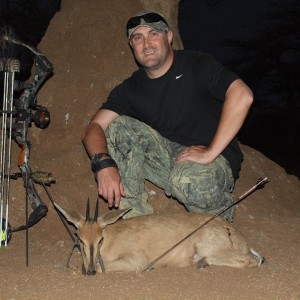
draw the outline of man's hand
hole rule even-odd
[[[104,199],[108,201],[108,206],[110,207],[114,207],[112,206],[118,207],[120,203],[121,196],[125,196],[124,188],[121,179],[118,169],[117,169],[113,167],[110,167],[103,169],[97,173],[97,176],[96,176],[98,184],[98,192]]]
[[[195,162],[201,164],[208,164],[212,162],[215,158],[209,148],[204,146],[192,146],[183,150],[178,156],[176,160],[176,163],[180,163],[186,161],[190,161]]]

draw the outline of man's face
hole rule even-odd
[[[150,27],[142,26],[134,31],[130,39],[130,43],[133,49],[135,57],[140,64],[145,67],[146,70],[155,70],[161,68],[163,68],[170,55],[171,51],[172,31],[164,32],[159,32]]]

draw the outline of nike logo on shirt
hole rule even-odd
[[[176,80],[181,78],[183,75],[184,74],[181,74],[175,77]]]

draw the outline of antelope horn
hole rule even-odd
[[[94,222],[96,223],[98,218],[99,204],[99,199],[97,198],[96,206],[95,209]]]
[[[86,214],[86,221],[89,221],[90,219],[90,210],[89,199],[89,197],[87,201]]]

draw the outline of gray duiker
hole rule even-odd
[[[67,212],[56,204],[57,209],[76,227],[83,261],[83,274],[92,275],[102,271],[99,262],[100,254],[107,272],[118,271],[127,272],[138,271],[144,268],[179,241],[187,236],[196,228],[211,218],[210,214],[201,214],[188,212],[160,213],[126,219],[120,219],[130,209],[122,210],[113,210],[98,216],[98,200],[97,203],[94,218],[90,219],[88,202],[86,217],[81,216],[78,212]],[[234,267],[236,268],[257,267],[263,262],[263,258],[249,246],[244,236],[228,222],[221,218],[216,217],[155,263],[154,268],[166,267],[185,267],[194,265],[200,269],[210,265]]]

